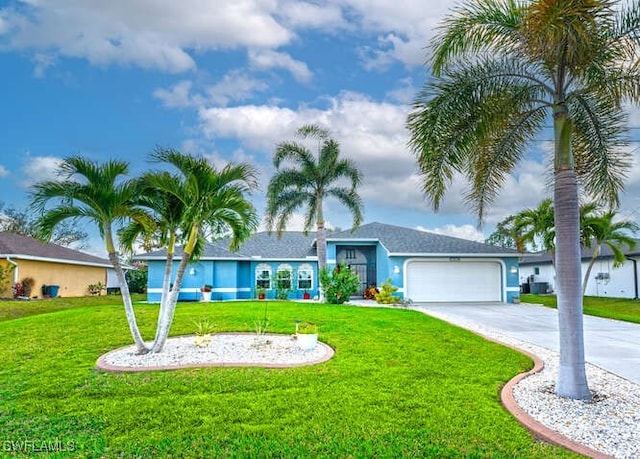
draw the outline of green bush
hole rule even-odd
[[[320,277],[321,287],[324,293],[326,301],[333,304],[341,304],[349,300],[351,295],[355,294],[358,290],[359,284],[359,277],[354,273],[345,265],[342,264],[335,267],[332,274],[324,267],[320,272]]]
[[[375,300],[380,304],[396,304],[400,301],[399,297],[393,295],[398,289],[398,287],[393,286],[389,277],[382,285],[379,293],[375,294]]]
[[[128,270],[125,275],[128,286],[131,293],[144,293],[146,292],[148,277],[148,267],[144,264],[133,264],[137,268],[132,270]]]

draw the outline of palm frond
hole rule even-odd
[[[490,0],[475,2],[454,9],[452,14],[445,18],[436,35],[432,41],[433,45],[431,61],[433,74],[438,77],[449,66],[451,62],[462,56],[470,55],[474,58],[496,48],[510,50],[515,48],[521,36],[518,27],[526,10],[523,4],[512,0],[502,1]]]

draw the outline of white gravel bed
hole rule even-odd
[[[539,357],[544,363],[544,368],[541,372],[525,378],[514,387],[514,398],[524,411],[537,421],[549,428],[577,442],[616,458],[635,459],[640,457],[640,385],[627,380],[591,364],[586,365],[588,383],[594,397],[592,402],[572,400],[557,396],[554,392],[558,369],[559,357],[557,352],[506,336],[498,332],[470,323],[455,322],[461,326],[498,341],[529,352]],[[446,313],[432,314],[446,320]]]
[[[313,350],[304,351],[299,348],[293,336],[269,334],[258,337],[254,334],[212,334],[210,344],[199,346],[194,344],[196,336],[173,337],[168,339],[162,352],[154,354],[137,355],[133,345],[110,352],[101,357],[100,361],[112,367],[136,369],[158,367],[167,367],[208,365],[233,366],[245,365],[266,366],[294,366],[311,364],[328,358],[332,352],[331,348],[319,342]]]

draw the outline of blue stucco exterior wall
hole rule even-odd
[[[304,291],[297,289],[297,273],[302,264],[310,265],[313,271],[312,286],[309,292],[312,298],[319,296],[319,284],[317,264],[316,260],[287,260],[283,261],[271,260],[201,260],[188,266],[183,279],[179,297],[179,301],[200,301],[202,295],[200,289],[202,285],[209,284],[213,285],[212,300],[227,300],[256,298],[256,269],[261,264],[269,266],[272,274],[272,288],[266,292],[266,298],[275,298],[276,292],[274,279],[279,266],[286,263],[293,269],[293,288],[287,297],[291,299],[302,299]],[[405,260],[416,257],[389,256],[387,250],[380,243],[349,241],[348,246],[375,246],[376,284],[379,288],[389,277],[394,286],[398,287],[397,296],[404,298],[405,286],[403,285]],[[510,303],[519,298],[518,257],[505,257],[500,259],[503,267],[502,274],[503,279],[501,287],[503,300]],[[148,262],[149,270],[147,297],[148,302],[156,303],[160,301],[165,262],[160,260],[153,260]],[[328,267],[335,267],[337,247],[345,244],[329,243],[327,249]],[[173,282],[179,261],[175,261],[173,267]]]
[[[255,288],[256,276],[256,269],[258,265],[265,264],[271,268],[272,276],[272,288],[267,291],[267,298],[275,298],[276,294],[275,283],[275,276],[279,266],[286,263],[293,269],[292,290],[287,297],[291,299],[302,299],[305,291],[297,289],[297,277],[298,269],[303,265],[311,266],[313,272],[312,281],[312,287],[308,292],[312,298],[319,294],[318,285],[319,286],[317,264],[314,260],[294,261],[253,261],[231,260],[201,260],[187,266],[180,290],[179,301],[200,301],[202,297],[201,287],[206,284],[213,285],[211,299],[217,301],[224,300],[249,299],[257,297]],[[148,278],[147,301],[153,303],[159,303],[161,298],[161,292],[165,263],[161,261],[149,261]],[[175,261],[173,265],[172,283],[175,279],[175,275],[179,262]]]

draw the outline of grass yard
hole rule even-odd
[[[6,455],[19,448],[17,441],[54,442],[70,451],[42,457],[389,457],[424,457],[453,458],[574,457],[562,449],[539,443],[499,404],[499,390],[506,381],[533,364],[526,356],[411,310],[268,302],[271,332],[292,333],[295,318],[320,324],[320,338],[337,350],[333,359],[320,365],[287,369],[239,368],[214,368],[128,374],[112,374],[94,370],[95,361],[102,353],[131,343],[121,304],[94,305],[0,322],[0,445]],[[172,335],[194,333],[194,321],[207,317],[222,331],[252,331],[254,322],[264,316],[265,302],[184,303],[178,306]],[[135,306],[145,337],[153,333],[157,306],[142,304]]]
[[[640,300],[621,298],[591,297],[584,297],[583,308],[584,314],[636,323],[640,323]],[[557,299],[555,295],[521,294],[521,301],[526,303],[539,304],[553,308],[557,308]]]
[[[67,298],[63,297],[55,298],[32,300],[8,300],[0,299],[0,322],[13,319],[77,308],[85,308],[91,306],[111,305],[122,301],[120,295],[105,295],[101,296],[84,297],[80,298],[74,297]],[[142,301],[146,298],[146,294],[132,294],[133,301]]]

